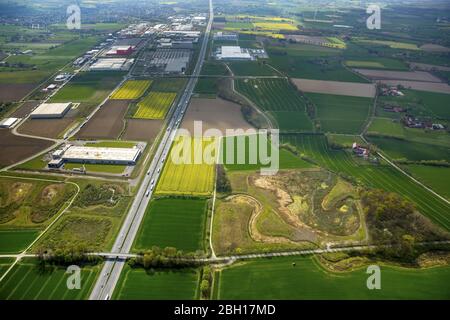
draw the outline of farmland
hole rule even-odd
[[[124,74],[121,72],[86,72],[78,75],[74,78],[51,98],[50,102],[64,102],[85,103],[90,106],[94,106],[102,102],[120,82]]]
[[[165,299],[178,300],[191,300],[196,299],[198,295],[197,290],[197,284],[199,276],[198,271],[192,269],[172,270],[168,271],[160,270],[149,272],[143,269],[134,269],[126,265],[122,273],[112,298],[120,300],[161,300]]]
[[[277,258],[270,260],[254,261],[237,265],[215,273],[219,278],[214,299],[347,299],[363,300],[368,299],[449,299],[450,295],[446,282],[450,279],[450,267],[440,267],[425,269],[410,269],[392,266],[382,266],[383,282],[383,290],[368,290],[366,286],[367,275],[365,268],[347,272],[334,273],[324,269],[312,256],[302,258]],[[291,265],[295,262],[295,266]]]
[[[156,189],[156,193],[160,195],[165,195],[169,194],[178,195],[205,196],[211,195],[214,187],[214,161],[217,156],[217,146],[213,146],[217,143],[215,139],[211,141],[203,140],[200,138],[192,138],[180,137],[171,150]],[[202,157],[204,152],[207,156],[211,155],[213,163],[210,164],[205,161],[201,160],[199,165],[195,163],[198,156]],[[181,163],[175,163],[176,157],[180,157]]]
[[[295,84],[298,89],[304,92],[317,93],[337,95],[350,96],[374,98],[376,91],[375,85],[371,84],[358,83],[354,83],[331,81],[312,80],[306,79],[292,79],[293,83]]]
[[[438,167],[419,165],[408,165],[406,167],[407,171],[411,173],[414,177],[421,181],[436,192],[450,200],[450,191],[448,188],[448,182],[450,178],[450,168],[446,167]]]
[[[16,163],[20,161],[24,160],[33,155],[39,152],[44,150],[52,145],[51,141],[42,140],[24,137],[16,136],[12,134],[9,130],[0,129],[0,148],[2,151],[0,154],[0,167],[8,166]]]
[[[24,250],[35,240],[39,233],[39,231],[35,229],[5,229],[1,228],[0,231],[0,253],[4,254],[13,253],[18,253]]]
[[[278,75],[278,73],[274,70],[268,66],[260,62],[250,61],[249,62],[245,61],[236,61],[231,63],[230,61],[229,66],[232,71],[234,75],[241,76],[267,76]]]
[[[427,160],[445,160],[450,161],[450,148],[410,141],[390,138],[372,136],[369,137],[369,141],[379,147],[383,151],[387,153],[392,159],[406,159],[414,161]]]
[[[153,246],[157,246],[161,248],[169,247],[173,247],[186,252],[193,252],[199,250],[203,250],[203,241],[206,213],[206,200],[198,199],[189,199],[164,198],[153,200],[148,207],[145,216],[134,245],[136,251],[149,249]]]
[[[410,180],[410,179],[391,167],[386,165],[364,165],[358,164],[355,160],[348,152],[340,150],[333,150],[329,148],[325,137],[321,136],[295,135],[282,136],[281,141],[297,147],[300,152],[315,160],[319,164],[339,174],[350,178],[356,182],[368,187],[384,189],[385,190],[398,193],[413,202],[421,213],[445,229],[450,230],[450,216],[446,213],[450,212],[450,206],[446,203]]]
[[[356,134],[360,132],[367,118],[368,118],[372,103],[370,98],[357,97],[311,93],[307,93],[306,95],[314,104],[316,108],[316,116],[320,123],[321,130],[325,132],[352,134]]]
[[[132,100],[139,99],[147,90],[150,86],[152,82],[151,80],[127,80],[123,85],[112,94],[111,99],[114,100]]]
[[[156,120],[134,119],[127,119],[125,131],[124,132],[122,138],[126,140],[137,141],[144,141],[152,143],[160,132],[162,125],[163,120]]]
[[[306,104],[304,100],[290,84],[287,80],[281,79],[261,79],[255,80],[247,79],[236,81],[236,89],[256,104],[259,108],[268,113],[275,119],[281,131],[312,131],[312,124],[306,112]]]
[[[99,271],[99,266],[83,266],[81,270],[81,290],[69,290],[66,284],[69,274],[66,274],[66,268],[53,266],[40,267],[36,260],[25,260],[15,266],[2,282],[0,290],[0,300],[64,300],[87,299],[91,289]]]
[[[176,93],[158,92],[152,91],[144,98],[137,104],[138,108],[136,112],[133,116],[133,118],[148,119],[164,119],[170,107],[173,103],[177,95]]]
[[[122,131],[124,127],[124,117],[128,108],[128,101],[116,100],[108,100],[100,109],[80,131],[77,135],[77,138],[84,139],[92,138],[97,139],[116,139]]]

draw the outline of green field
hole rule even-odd
[[[196,299],[198,295],[197,290],[197,284],[199,276],[197,271],[192,269],[186,270],[160,271],[159,270],[149,273],[143,269],[134,269],[126,265],[122,273],[113,295],[113,299],[120,300],[162,300],[166,299],[175,300],[191,300]]]
[[[450,231],[450,205],[432,194],[422,187],[418,185],[401,173],[390,166],[386,165],[371,165],[368,163],[362,164],[357,162],[355,158],[345,151],[330,149],[325,136],[297,135],[285,135],[281,137],[281,141],[297,147],[299,151],[303,153],[315,161],[322,166],[344,176],[351,178],[357,182],[369,187],[382,189],[399,194],[416,204],[417,208],[420,212],[445,229]]]
[[[267,156],[272,156],[272,143],[264,136],[259,135],[255,136],[227,137],[222,140],[221,145],[222,162],[227,170],[232,171],[254,171],[259,170],[262,168],[269,168],[274,162],[267,164],[265,162],[259,154],[259,146],[266,143],[268,152]],[[311,163],[307,162],[284,148],[279,148],[279,169],[289,169],[310,168],[314,166]],[[232,159],[228,160],[226,156],[231,157],[231,154],[229,154],[227,144],[234,147],[232,155],[234,155]],[[257,145],[258,147],[254,150],[258,154],[250,155],[250,145]],[[244,141],[244,150],[241,150],[239,140]],[[238,159],[242,159],[243,156],[243,161]],[[242,151],[244,155],[241,154]]]
[[[217,151],[218,146],[212,146],[218,142],[210,142],[196,138],[181,138],[173,147],[168,157],[156,189],[156,193],[162,195],[180,195],[203,196],[207,196],[212,194],[214,186],[215,166],[202,160],[203,152],[210,147]],[[172,159],[180,155],[183,157],[181,163],[175,163]],[[183,149],[183,143],[187,143],[191,145]],[[196,162],[196,154],[199,161]],[[213,160],[217,157],[213,155]],[[208,155],[212,153],[207,152]]]
[[[404,137],[404,130],[403,126],[399,122],[392,119],[386,118],[374,118],[371,123],[367,131],[368,134],[375,134],[387,136],[398,137]]]
[[[136,146],[136,143],[134,142],[120,141],[115,140],[117,141],[104,141],[92,143],[86,143],[85,146],[94,147],[96,147],[101,148],[99,147],[108,148],[132,148]]]
[[[406,159],[414,161],[427,160],[445,160],[450,161],[450,148],[410,141],[390,138],[371,136],[367,139],[377,146],[393,159]]]
[[[367,81],[349,70],[342,65],[341,60],[342,50],[304,44],[290,44],[286,47],[268,46],[269,63],[278,70],[291,77],[296,78],[301,78],[319,80],[328,80],[350,82],[359,82],[366,83]]]
[[[408,67],[403,61],[389,58],[384,58],[379,57],[375,58],[364,58],[364,60],[348,60],[344,62],[348,67],[355,68],[378,69],[400,70],[404,71],[408,71],[409,69]]]
[[[412,269],[390,266],[381,266],[381,290],[369,290],[366,285],[368,275],[365,268],[359,269],[349,272],[334,273],[325,270],[314,257],[291,257],[289,258],[276,258],[269,260],[252,261],[231,267],[217,273],[216,276],[221,277],[215,283],[218,287],[213,290],[217,294],[212,298],[225,300],[244,299],[339,299],[354,299],[358,300],[375,299],[450,299],[450,290],[447,284],[450,279],[450,267],[441,267],[426,269]],[[296,266],[291,265],[295,262]]]
[[[138,103],[138,109],[132,118],[149,119],[164,119],[167,113],[174,101],[177,95],[176,93],[158,92],[152,91],[144,98]]]
[[[306,113],[306,103],[293,86],[287,80],[281,79],[261,79],[255,80],[248,79],[244,80],[238,80],[235,82],[237,90],[251,100],[260,108],[274,118],[278,124],[280,131],[291,131],[298,132],[307,131],[311,132],[313,130],[311,121]]]
[[[134,246],[137,251],[142,250],[149,249],[153,246],[157,246],[161,248],[169,247],[173,247],[186,252],[193,252],[199,250],[203,250],[203,239],[205,223],[206,207],[206,200],[196,199],[186,199],[164,198],[153,200],[148,207],[142,224],[138,233]]]
[[[111,95],[111,100],[132,100],[139,99],[146,91],[150,86],[152,84],[152,80],[127,80],[124,84]]]
[[[38,230],[28,229],[0,229],[0,253],[5,254],[17,253],[21,252],[27,248],[36,238],[40,232]]]
[[[16,259],[10,258],[0,258],[0,277],[5,273],[14,261]]]
[[[195,87],[194,92],[198,94],[205,95],[216,95],[218,91],[218,81],[217,79],[205,78],[199,78]]]
[[[0,300],[76,300],[87,299],[99,271],[99,266],[83,266],[81,272],[81,290],[68,290],[66,283],[67,279],[70,275],[66,273],[66,268],[52,266],[40,267],[36,261],[32,260],[26,260],[16,265],[5,278],[2,282],[0,289]]]
[[[372,104],[372,99],[368,98],[322,94],[316,93],[307,93],[306,96],[313,102],[316,107],[316,116],[320,123],[321,129],[324,132],[351,134],[356,134],[360,133],[369,115]]]
[[[120,72],[111,72],[91,72],[81,73],[74,78],[51,98],[50,102],[84,102],[93,105],[101,103],[120,82],[124,74]]]
[[[439,167],[419,165],[409,165],[405,168],[416,178],[431,188],[436,192],[442,196],[450,200],[450,191],[449,187],[450,175],[450,168],[446,167]]]
[[[208,62],[208,61],[204,63],[201,71],[201,75],[221,75],[225,76],[229,74],[229,72],[225,65],[225,64],[217,62]]]
[[[265,64],[260,62],[252,61],[237,61],[235,62],[230,62],[229,65],[234,75],[241,76],[266,76],[279,75],[277,72]]]
[[[181,90],[185,85],[186,83],[186,79],[182,78],[160,78],[153,80],[152,87],[151,86],[152,91],[165,92],[177,92]]]
[[[85,168],[86,172],[107,173],[116,174],[121,174],[125,171],[126,167],[125,165],[102,164],[87,164],[71,163],[67,163],[65,164],[64,165],[64,169],[67,170],[82,169],[83,167]]]

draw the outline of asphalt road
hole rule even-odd
[[[210,0],[210,15],[209,20],[196,66],[193,72],[193,77],[189,81],[182,96],[171,117],[168,124],[168,128],[163,137],[148,171],[139,189],[131,206],[112,249],[112,253],[126,254],[130,252],[133,243],[145,213],[147,207],[153,194],[153,189],[159,178],[163,167],[180,124],[187,108],[199,75],[202,68],[208,46],[208,42],[213,20],[213,11],[212,0]],[[125,263],[125,261],[119,257],[112,257],[106,261],[99,277],[90,295],[90,300],[109,300],[111,297]]]

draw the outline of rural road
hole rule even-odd
[[[212,0],[209,0],[209,21],[204,36],[200,53],[193,72],[193,76],[189,81],[182,96],[177,105],[169,121],[167,129],[156,152],[147,174],[144,178],[120,230],[112,249],[113,258],[106,261],[97,281],[90,295],[90,300],[109,300],[112,296],[113,292],[125,263],[125,259],[115,258],[113,254],[127,254],[129,253],[153,193],[153,189],[159,179],[162,169],[170,150],[180,124],[188,105],[204,62],[208,45],[208,41],[212,26],[213,18],[213,11]]]

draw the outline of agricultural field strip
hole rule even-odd
[[[72,184],[77,188],[77,192],[75,194],[66,206],[63,206],[61,212],[57,214],[53,220],[36,238],[22,253],[15,256],[16,259],[6,272],[1,276],[0,281],[1,282],[17,263],[24,257],[26,252],[38,241],[42,238],[47,231],[55,224],[66,211],[70,208],[77,197],[80,191],[80,187],[76,183],[72,182],[61,181],[55,180],[35,178],[20,177],[8,176],[0,176],[0,179],[3,178],[21,179],[30,180],[41,181],[52,182]]]
[[[138,109],[133,116],[133,118],[150,119],[164,119],[168,111],[175,100],[178,93],[160,92],[152,91],[144,98],[138,103]]]
[[[363,169],[356,177],[362,179],[367,186],[373,186],[381,188],[388,186],[391,191],[399,191],[411,200],[419,205],[420,209],[426,208],[432,212],[430,218],[433,218],[448,230],[450,227],[450,216],[445,216],[440,212],[450,212],[450,206],[437,202],[431,205],[423,199],[423,193],[418,190],[410,190],[400,183],[394,178],[386,173],[385,174],[386,168],[377,169],[377,174],[367,174]],[[344,172],[353,176],[351,168],[357,168],[357,167],[353,160],[346,154],[342,157],[332,156],[332,152],[328,152],[328,148],[323,142],[318,145],[316,144],[315,148],[319,147],[321,152],[314,153],[314,157],[319,157],[324,165],[336,172]],[[308,144],[309,150],[315,150],[311,143],[311,139],[308,139]],[[426,214],[423,211],[422,214]]]

